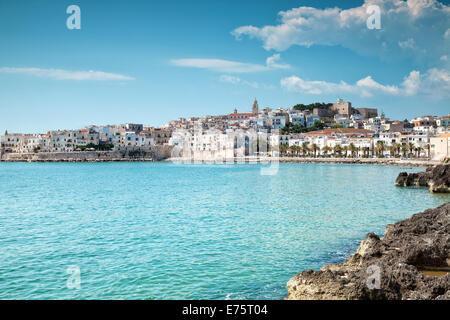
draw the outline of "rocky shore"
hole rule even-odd
[[[387,299],[391,300],[404,299],[435,299],[450,300],[450,202],[439,207],[415,214],[409,219],[387,226],[384,237],[380,239],[376,234],[370,232],[361,243],[355,254],[342,264],[326,265],[318,271],[309,270],[301,272],[289,280],[287,284],[288,295],[287,299],[353,300],[368,299]]]
[[[428,187],[430,192],[435,193],[450,193],[450,164],[444,164],[431,167],[427,168],[426,172],[414,173],[401,172],[397,178],[395,182],[395,186],[406,187],[414,186],[419,187]]]

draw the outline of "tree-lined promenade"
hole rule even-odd
[[[395,142],[388,146],[384,141],[378,141],[373,148],[367,147],[357,147],[352,143],[342,146],[337,144],[333,147],[326,145],[321,148],[316,143],[308,144],[304,141],[300,146],[294,145],[289,146],[284,144],[280,145],[279,149],[281,157],[323,157],[346,158],[368,158],[373,157],[384,158],[387,156],[384,152],[389,151],[389,157],[398,158],[423,158],[430,159],[430,146],[428,143],[425,148],[409,143],[405,146]]]

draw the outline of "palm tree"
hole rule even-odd
[[[306,156],[310,150],[306,142],[303,142],[301,148],[304,155]]]
[[[351,154],[352,159],[353,158],[356,151],[357,152],[358,152],[358,148],[352,143],[350,143],[349,148],[348,148]]]
[[[334,155],[335,157],[337,153],[340,157],[341,156],[342,148],[340,145],[335,145],[333,149],[334,149]]]
[[[320,148],[317,144],[313,143],[311,147],[311,150],[312,148],[314,159],[316,156],[317,151],[320,151]]]
[[[323,152],[325,156],[328,156],[328,153],[333,149],[327,145],[326,145],[322,148],[322,152]]]
[[[281,156],[286,155],[287,150],[288,148],[285,144],[281,144],[279,148],[280,154]]]
[[[395,150],[396,154],[399,154],[401,149],[401,145],[398,143],[393,143],[394,147],[395,145]]]
[[[395,154],[396,150],[394,145],[392,144],[389,146],[389,150],[391,157],[395,157]]]
[[[415,148],[414,144],[410,142],[408,145],[409,153],[411,155],[412,155],[414,150],[415,150]]]
[[[380,158],[384,156],[385,146],[385,145],[384,141],[377,141],[377,144],[375,148],[376,153],[379,158],[380,156]]]
[[[296,146],[294,145],[293,145],[289,147],[289,151],[291,156],[293,156],[296,150]]]
[[[404,157],[406,157],[407,151],[408,153],[408,148],[406,146],[402,146],[401,149],[401,151]]]
[[[370,147],[362,147],[363,155],[364,158],[369,156],[370,152]]]
[[[417,157],[420,158],[420,155],[423,150],[423,148],[419,146],[415,149],[417,153]]]
[[[396,155],[400,153],[401,149],[401,145],[395,142],[393,142],[389,148],[389,149],[391,156],[396,157]]]
[[[347,157],[348,150],[348,146],[346,145],[341,149],[343,149],[344,157]]]

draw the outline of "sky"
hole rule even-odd
[[[0,0],[0,131],[36,133],[59,129],[74,129],[93,124],[137,123],[156,127],[179,117],[228,114],[235,108],[243,112],[250,110],[253,100],[257,97],[260,107],[287,108],[299,103],[333,102],[340,98],[352,102],[354,107],[377,108],[393,119],[402,119],[429,114],[440,116],[450,114],[450,1],[424,0],[309,1],[271,0],[169,0],[159,1],[89,0],[83,1],[69,0]],[[69,29],[66,23],[72,12],[65,12],[71,4],[80,7],[81,29]],[[369,5],[376,5],[380,10],[380,28],[369,29],[367,19],[373,27],[374,11],[366,12]]]

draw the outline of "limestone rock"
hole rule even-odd
[[[333,265],[327,265],[318,271],[309,270],[301,272],[289,280],[287,284],[288,295],[287,299],[300,299],[304,300],[319,299],[333,300],[338,299],[349,299],[353,300],[370,299],[427,299],[450,300],[450,202],[438,207],[414,215],[410,218],[387,227],[385,235],[382,239],[370,232],[361,243],[356,252],[345,263]],[[440,276],[433,276],[424,274],[419,270],[428,270],[440,272]]]
[[[398,176],[395,182],[395,186],[406,187],[414,186],[421,187],[428,187],[431,193],[450,193],[450,164],[442,164],[427,168],[425,172],[415,173],[411,173],[401,172]]]

